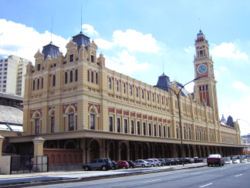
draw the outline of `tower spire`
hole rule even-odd
[[[81,29],[80,33],[82,33],[82,3],[81,6]]]

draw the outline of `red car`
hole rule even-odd
[[[119,168],[124,168],[128,169],[130,167],[128,162],[123,160],[119,160],[121,161],[117,161],[118,167]]]
[[[224,160],[220,154],[210,154],[207,159],[207,165],[210,166],[218,165],[219,166],[224,166]]]

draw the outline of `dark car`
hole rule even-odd
[[[128,162],[130,167],[133,168],[135,168],[135,164],[134,161],[130,160],[126,161]]]
[[[110,159],[106,158],[101,158],[99,159],[95,159],[92,161],[88,163],[86,163],[83,165],[83,169],[86,170],[107,170],[112,169],[112,163]]]
[[[165,166],[166,164],[166,160],[161,158],[157,159],[161,162],[161,166]]]
[[[224,166],[224,160],[220,154],[210,154],[207,159],[207,165],[209,166],[216,165],[220,166]]]
[[[118,163],[115,161],[113,160],[111,161],[112,165],[111,163],[112,169],[118,169]]]

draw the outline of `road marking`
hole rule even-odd
[[[201,185],[200,188],[206,187],[213,184],[214,183],[207,183],[209,184]]]
[[[239,174],[237,175],[234,176],[237,177],[244,175],[242,174]]]
[[[157,179],[153,180],[145,181],[148,183],[157,181],[161,181],[161,179]]]

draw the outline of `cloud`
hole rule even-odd
[[[83,24],[82,27],[84,30],[83,31],[89,35],[92,36],[98,35],[98,33],[94,28],[94,27],[88,24]]]
[[[130,55],[128,51],[124,50],[118,54],[118,57],[115,57],[107,58],[107,62],[106,64],[109,68],[118,72],[123,73],[129,75],[133,74],[138,71],[141,71],[148,70],[149,66],[149,64],[145,62],[141,63],[138,62],[135,56]]]
[[[4,56],[9,55],[16,55],[25,58],[34,62],[34,56],[37,50],[41,48],[49,43],[51,39],[51,33],[47,31],[43,32],[45,33],[40,33],[33,28],[28,26],[3,19],[0,19],[0,55]],[[62,37],[57,35],[52,34],[52,37],[53,43],[60,47],[60,52],[61,50],[64,54],[66,51],[65,46],[68,41]]]
[[[250,86],[248,86],[243,83],[239,81],[235,81],[232,83],[233,87],[234,88],[240,90],[246,91],[250,91]]]
[[[194,54],[195,52],[195,47],[193,46],[189,46],[186,48],[184,48],[184,51],[188,54]]]
[[[239,60],[248,60],[248,55],[245,53],[238,50],[234,43],[228,43],[224,42],[219,45],[216,45],[211,51],[211,53],[214,58],[225,58]]]
[[[224,66],[221,66],[219,69],[224,72],[228,70],[228,68]]]
[[[114,43],[110,42],[100,38],[96,39],[95,40],[96,45],[97,44],[99,48],[104,49],[111,49],[114,45]]]

